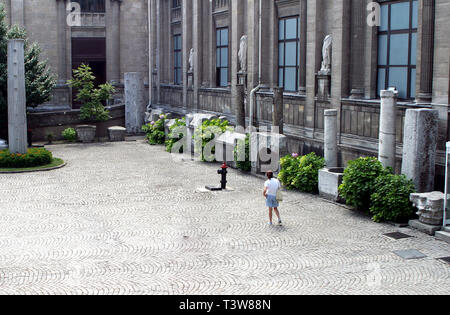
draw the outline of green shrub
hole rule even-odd
[[[166,117],[165,115],[161,115],[159,120],[155,122],[156,121],[153,121],[148,124],[143,126],[142,129],[146,134],[146,137],[150,145],[161,145],[165,144],[165,129],[164,131]]]
[[[46,149],[40,148],[32,148],[27,150],[27,154],[12,154],[8,149],[0,151],[0,168],[24,168],[40,166],[46,165],[51,163],[53,159],[52,153]]]
[[[214,140],[216,135],[220,135],[230,129],[228,120],[214,119],[216,120],[210,120],[204,121],[202,125],[195,130],[194,135],[194,143],[196,152],[199,152],[201,149],[201,160],[204,162],[215,162],[215,151]]]
[[[67,141],[71,142],[75,142],[77,138],[76,130],[72,128],[66,128],[62,133],[63,138]]]
[[[173,148],[175,144],[182,140],[185,137],[186,133],[186,119],[184,118],[182,119],[176,119],[174,124],[169,128],[169,133],[168,138],[165,143],[167,152],[171,153]],[[183,146],[179,149],[178,153],[183,153]]]
[[[289,189],[295,189],[309,193],[318,193],[318,178],[319,170],[325,166],[325,160],[314,153],[309,154],[301,157],[296,154],[286,156],[281,159],[281,170],[278,177],[283,184]]]
[[[339,189],[341,195],[346,200],[347,204],[355,207],[359,209],[367,210],[370,206],[370,199],[374,189],[377,178],[381,175],[387,174],[388,170],[384,169],[381,163],[375,158],[361,158],[349,162],[347,167],[344,172],[343,182]]]
[[[80,111],[80,119],[88,121],[105,121],[110,119],[109,112],[104,106],[104,103],[112,98],[115,92],[115,88],[109,83],[99,85],[96,89],[94,83],[95,77],[93,74],[92,70],[88,65],[82,64],[79,68],[73,71],[73,75],[74,79],[67,81],[69,85],[74,88],[77,92],[76,100],[82,102],[83,104]]]
[[[239,144],[235,147],[234,152],[234,156],[237,168],[250,173],[252,165],[250,159],[250,136],[248,133],[246,136],[245,142],[245,146],[239,145]],[[238,160],[240,156],[243,156],[241,150],[245,150],[245,161],[240,161]]]
[[[397,222],[409,219],[414,213],[414,208],[410,200],[410,195],[415,192],[415,188],[414,183],[403,175],[384,174],[378,177],[376,180],[374,188],[374,192],[371,196],[371,203],[370,212],[373,216],[374,222],[389,221]]]

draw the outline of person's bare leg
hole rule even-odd
[[[271,224],[272,224],[273,212],[272,214],[273,209],[271,208],[269,208],[269,219]]]
[[[275,213],[278,218],[280,224],[281,223],[281,219],[280,214],[278,210],[278,208],[274,208]]]

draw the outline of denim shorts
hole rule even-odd
[[[266,206],[270,208],[277,208],[279,207],[279,203],[276,199],[276,196],[268,195],[267,194],[266,202]]]

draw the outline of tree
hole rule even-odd
[[[92,72],[92,70],[88,65],[82,64],[79,68],[73,71],[73,75],[74,79],[68,81],[69,85],[74,88],[77,92],[76,100],[81,102],[84,104],[81,109],[80,114],[80,119],[88,121],[105,121],[110,118],[108,110],[102,104],[111,99],[115,91],[114,87],[109,83],[100,85],[96,89],[94,83],[95,77]]]
[[[30,44],[27,38],[27,34],[25,30],[15,25],[8,29],[5,19],[6,15],[3,5],[0,3],[0,129],[7,130],[7,43],[8,39],[24,39],[25,71],[26,99],[26,105],[33,108],[50,100],[51,93],[56,83],[56,77],[51,73],[47,60],[41,60],[41,49],[38,44],[34,43]],[[2,132],[6,135],[6,130]]]

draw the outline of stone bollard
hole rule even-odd
[[[144,82],[142,78],[142,74],[138,72],[131,73],[125,73],[125,112],[126,128],[128,133],[135,134],[141,133],[145,118],[146,106],[144,100]]]
[[[274,95],[273,122],[273,126],[279,128],[278,133],[279,131],[279,135],[284,133],[284,102],[283,98],[284,90],[282,87],[276,87],[272,90],[274,90]]]
[[[410,199],[413,204],[418,210],[417,214],[420,218],[417,220],[413,220],[409,222],[410,226],[428,234],[433,235],[441,229],[443,221],[444,215],[444,203],[445,195],[441,192],[432,192],[428,193],[417,193],[411,194]],[[449,219],[450,215],[447,213],[447,219]]]
[[[126,128],[124,128],[120,126],[113,126],[108,128],[108,136],[110,141],[113,142],[121,142],[125,141],[126,133]]]
[[[438,111],[427,109],[406,110],[404,131],[403,152],[402,174],[406,175],[409,179],[413,180],[417,192],[422,193],[429,192],[434,190],[435,167],[438,131]]]
[[[236,87],[235,93],[236,93],[235,97],[236,115],[236,126],[240,126],[243,127],[239,129],[245,130],[245,92],[244,85],[239,83]]]
[[[397,93],[392,90],[383,90],[381,93],[381,105],[380,120],[379,143],[379,160],[383,165],[385,167],[390,167],[395,169],[396,153],[396,141],[397,101]]]
[[[338,167],[338,139],[337,120],[338,110],[326,110],[324,114],[324,126],[325,130],[324,139],[325,137],[324,151],[325,159],[327,168],[331,168]]]
[[[25,83],[24,52],[24,40],[9,40],[8,43],[7,68],[8,76],[8,122],[9,144],[9,149],[11,153],[26,154],[28,143],[27,138],[26,96]]]

